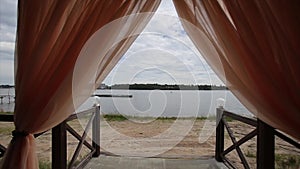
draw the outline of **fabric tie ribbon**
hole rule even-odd
[[[20,137],[25,137],[30,134],[24,131],[20,131],[14,130],[13,132],[12,130],[12,134],[13,138]]]

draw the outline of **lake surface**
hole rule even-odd
[[[119,114],[131,116],[149,117],[200,117],[215,116],[216,108],[218,106],[217,99],[221,98],[225,100],[225,109],[242,115],[253,116],[236,98],[230,91],[224,90],[212,90],[208,91],[190,90],[97,90],[94,94],[131,95],[133,97],[91,97],[82,105],[81,105],[77,111],[88,109],[96,103],[100,103],[101,107],[101,112],[104,114]],[[4,98],[2,104],[0,104],[0,111],[13,111],[14,107],[14,98],[12,103],[8,104],[8,98]],[[14,89],[0,89],[0,95],[14,94]]]
[[[82,110],[91,106],[95,103],[100,103],[101,107],[101,112],[108,114],[119,114],[132,116],[153,117],[200,117],[215,116],[217,105],[217,99],[221,98],[225,100],[225,109],[242,115],[253,116],[236,98],[230,91],[222,90],[198,91],[200,90],[98,90],[94,93],[97,94],[128,95],[132,95],[131,98],[122,97],[118,97],[108,98],[110,97],[91,98],[78,109]]]

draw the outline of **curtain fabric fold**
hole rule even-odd
[[[212,68],[235,95],[247,108],[259,118],[274,127],[279,129],[300,140],[300,47],[300,23],[299,2],[295,0],[288,1],[256,0],[243,0],[235,1],[231,0],[227,1],[223,0],[214,1],[208,0],[173,0],[175,6],[184,28],[195,45]]]
[[[81,85],[75,86],[73,81],[75,68],[83,47],[88,40],[95,32],[111,22],[122,17],[145,12],[154,12],[160,4],[160,0],[152,1],[120,0],[116,1],[86,0],[72,0],[68,1],[48,0],[41,1],[37,0],[30,1],[20,0],[18,6],[18,22],[15,61],[15,81],[16,99],[14,119],[17,133],[28,133],[28,135],[19,135],[14,137],[9,145],[4,157],[1,162],[0,167],[4,169],[15,168],[38,168],[38,161],[35,152],[34,134],[50,129],[64,120],[76,109],[73,104],[73,93],[75,89],[80,90],[82,86],[88,86],[84,83],[99,83],[109,72],[143,29],[151,18],[151,14],[126,20],[125,25],[116,29],[112,27],[108,34],[102,36],[102,41],[95,45],[103,46],[107,41],[115,42],[116,36],[121,32],[126,35],[135,34],[115,43],[110,43],[116,45],[109,48],[109,52],[101,56],[94,54],[94,60],[88,60],[97,63],[97,70],[96,79],[86,76],[81,80]],[[77,71],[85,71],[89,65],[85,64],[86,67],[77,68]],[[82,103],[87,96],[77,99],[78,103]],[[83,80],[90,80],[85,82]]]

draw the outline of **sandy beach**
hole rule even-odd
[[[106,120],[102,118],[101,123],[101,141],[102,153],[109,155],[130,156],[146,156],[172,158],[213,158],[215,149],[215,135],[214,130],[216,121],[199,119],[195,120],[187,119],[174,120],[176,119],[138,120],[133,119],[127,120]],[[276,139],[276,159],[281,160],[277,165],[278,169],[282,165],[287,165],[291,163],[291,159],[295,161],[296,165],[291,167],[298,169],[300,162],[300,150],[277,138]],[[36,138],[37,148],[37,152],[39,160],[48,162],[51,161],[51,132],[49,131]],[[252,139],[240,147],[245,155],[251,168],[256,168],[256,136]],[[237,140],[254,129],[245,124],[232,120],[229,124],[233,130]],[[6,123],[0,122],[0,144],[7,145],[11,138],[10,133],[13,129],[12,123]],[[68,133],[68,159],[69,161],[77,145],[78,141]],[[68,123],[82,134],[86,120],[75,121],[75,120]],[[237,153],[234,151],[226,156],[233,161],[238,168],[242,167]],[[229,137],[225,130],[225,148],[230,146],[232,143]],[[87,149],[83,149],[82,156],[88,152]],[[188,128],[189,124],[192,128]],[[173,128],[175,132],[171,131]]]

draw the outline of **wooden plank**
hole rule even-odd
[[[228,158],[224,157],[224,164],[227,164],[228,167],[231,167],[233,169],[237,169],[237,168]],[[230,166],[228,166],[228,165],[229,165]]]
[[[76,119],[78,119],[78,117],[87,115],[93,113],[94,113],[95,109],[93,108],[89,108],[91,109],[86,110],[76,113],[70,115],[66,120],[66,122]]]
[[[274,128],[273,128],[262,121],[258,119],[258,124],[257,147],[257,168],[260,169],[274,169],[275,167],[275,143]]]
[[[217,125],[216,132],[216,136],[215,153],[215,159],[219,162],[223,162],[223,158],[222,154],[224,150],[224,130],[223,115],[223,109],[221,108],[217,108],[217,112],[216,127]]]
[[[3,122],[14,122],[14,115],[12,114],[0,114],[0,121]]]
[[[94,152],[93,157],[98,157],[100,154],[100,107],[99,105],[95,107],[95,116],[93,121],[92,136],[92,146],[93,146],[95,150],[95,154]]]
[[[92,157],[95,152],[95,150],[92,151],[83,158],[76,167],[73,168],[79,169],[83,169],[88,163],[92,158]]]
[[[92,114],[92,115],[87,124],[84,131],[80,141],[76,148],[75,152],[69,164],[69,169],[73,168],[74,164],[75,164],[75,160],[76,160],[79,154],[85,140],[87,136],[89,128],[90,128],[95,115],[96,114]]]
[[[300,149],[300,144],[296,141],[292,139],[280,132],[276,130],[275,131],[275,135],[276,135],[285,141],[299,149]]]
[[[70,125],[66,124],[66,128],[68,132],[69,130],[70,134],[71,134],[79,141],[81,141],[82,138],[81,137]],[[90,149],[91,150],[93,150],[93,146],[85,140],[84,141],[84,145]]]
[[[243,165],[245,169],[250,169],[249,165],[244,155],[239,146],[237,146],[237,142],[232,130],[231,129],[226,121],[224,121],[224,124],[232,141],[233,145],[234,145],[237,152]]]
[[[66,127],[65,122],[63,122],[56,126],[57,127],[52,128],[52,168],[55,169],[66,169],[67,167],[67,142]]]
[[[227,116],[239,121],[240,121],[252,126],[257,126],[257,121],[254,119],[253,119],[246,117],[241,116],[231,112],[225,111],[223,112],[224,116]]]
[[[252,131],[248,134],[238,141],[237,140],[236,144],[231,145],[230,147],[225,150],[222,154],[224,156],[236,148],[236,147],[241,145],[246,142],[252,138],[257,135],[257,129],[256,129]]]
[[[91,96],[105,97],[116,97],[127,98],[131,98],[134,96],[130,95],[119,95],[105,94],[95,94]]]

